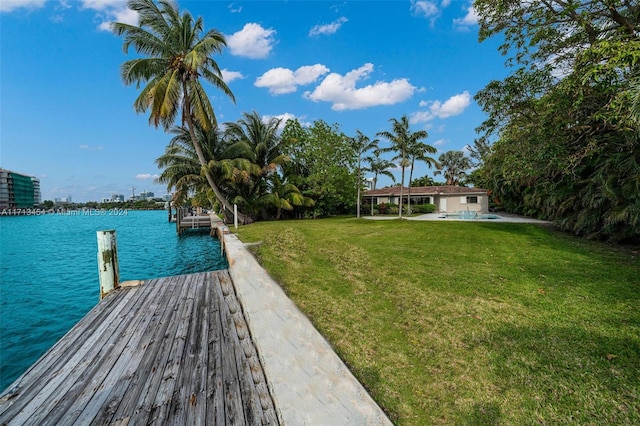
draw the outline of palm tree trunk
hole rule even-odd
[[[411,187],[412,175],[414,167],[415,157],[412,161],[410,171],[409,181],[408,192],[408,213],[406,214],[410,215],[411,213]]]
[[[375,191],[377,182],[377,172],[374,176],[373,181],[373,186],[372,190]],[[371,200],[371,216],[374,216],[374,207],[373,200],[374,198],[372,193]]]
[[[212,176],[207,167],[207,162],[200,144],[195,133],[195,128],[191,114],[187,112],[185,116],[192,142],[197,154],[200,163],[205,173],[205,176],[216,197],[228,211],[234,211],[234,208],[222,193],[219,188],[215,183]],[[248,223],[248,216],[238,212],[238,218],[241,223],[244,224]],[[186,96],[185,95],[185,108],[190,107]],[[190,111],[190,109],[185,110]]]
[[[359,159],[358,164],[357,185],[357,218],[360,218],[360,200],[361,180],[361,164]]]
[[[401,177],[400,197],[399,208],[399,218],[402,218],[402,214],[403,194],[403,190],[405,171],[404,160],[404,156],[402,160],[403,161]]]

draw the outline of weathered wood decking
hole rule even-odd
[[[0,424],[53,424],[77,425],[100,424],[175,424],[180,425],[277,424],[278,420],[262,369],[227,271],[220,271],[149,280],[138,286],[121,288],[109,294],[35,364],[0,396]]]

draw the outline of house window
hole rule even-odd
[[[466,199],[466,203],[471,204],[477,204],[478,202],[478,197],[476,196],[467,196]]]

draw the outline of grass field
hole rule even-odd
[[[319,220],[258,223],[238,229],[242,242],[262,241],[255,255],[330,343],[396,425],[455,424],[640,424],[640,253],[573,238],[536,225],[501,223],[380,221],[340,218]]]

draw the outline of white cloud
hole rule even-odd
[[[103,147],[102,145],[98,146],[91,146],[84,144],[83,144],[78,147],[83,150],[95,151],[99,151],[103,149]]]
[[[34,9],[40,8],[44,6],[46,0],[3,0],[0,3],[0,12],[10,12],[19,8]]]
[[[417,16],[430,17],[437,16],[440,12],[437,4],[431,1],[423,0],[412,0],[410,9],[413,14]]]
[[[467,10],[467,14],[462,18],[454,19],[453,22],[455,27],[462,28],[466,28],[470,26],[478,24],[478,16],[476,11],[473,6],[469,6]]]
[[[348,19],[345,17],[340,17],[335,21],[329,24],[321,25],[317,25],[312,28],[309,33],[310,36],[323,35],[328,35],[336,33],[338,29],[343,25],[341,24],[348,22]]]
[[[229,83],[235,80],[240,79],[244,79],[245,77],[241,72],[235,71],[230,71],[226,69],[222,69],[221,71],[222,75],[222,79],[227,83]]]
[[[159,177],[159,175],[155,174],[154,175],[147,173],[140,173],[142,174],[137,174],[134,179],[143,180],[155,179]]]
[[[228,6],[229,12],[232,13],[238,13],[242,11],[242,6],[237,5],[234,3],[230,3]]]
[[[111,31],[111,22],[119,22],[134,25],[138,25],[138,13],[128,8],[126,3],[122,0],[82,0],[82,8],[94,10],[97,12],[97,18],[101,21],[98,27],[99,30],[104,31]]]
[[[308,84],[314,82],[322,75],[326,74],[330,70],[326,66],[319,64],[303,66],[294,71],[289,69],[280,67],[271,69],[266,72],[261,76],[257,78],[254,84],[257,87],[269,88],[270,94],[277,95],[295,92],[298,86]]]
[[[449,142],[445,139],[439,139],[433,143],[433,146],[438,147],[445,145],[445,144]]]
[[[83,9],[84,8],[96,10],[106,10],[114,8],[121,8],[126,7],[126,1],[122,0],[83,0],[81,1]]]
[[[412,114],[410,120],[413,123],[417,123],[429,121],[435,118],[439,118],[442,119],[461,114],[471,103],[471,97],[468,91],[453,96],[443,103],[439,100],[423,103],[422,101],[419,106],[429,106],[428,111],[419,111]]]
[[[411,97],[416,89],[406,78],[394,80],[390,82],[379,81],[373,84],[360,88],[356,88],[356,83],[360,80],[368,77],[374,69],[373,64],[367,63],[361,67],[351,71],[343,76],[336,73],[329,74],[313,92],[306,92],[304,96],[310,100],[332,102],[332,110],[347,110],[360,109],[380,105],[391,105],[402,102]]]
[[[275,42],[274,38],[275,30],[271,29],[265,29],[257,23],[247,23],[241,30],[231,35],[226,36],[227,45],[230,49],[232,55],[248,57],[252,59],[258,59],[265,58],[270,52]]]
[[[281,114],[272,116],[268,115],[264,115],[261,120],[265,123],[267,123],[273,118],[281,120],[277,130],[280,132],[283,130],[286,125],[287,121],[297,119],[301,122],[299,123],[304,126],[302,122],[303,117],[297,117],[293,114],[288,112]]]

